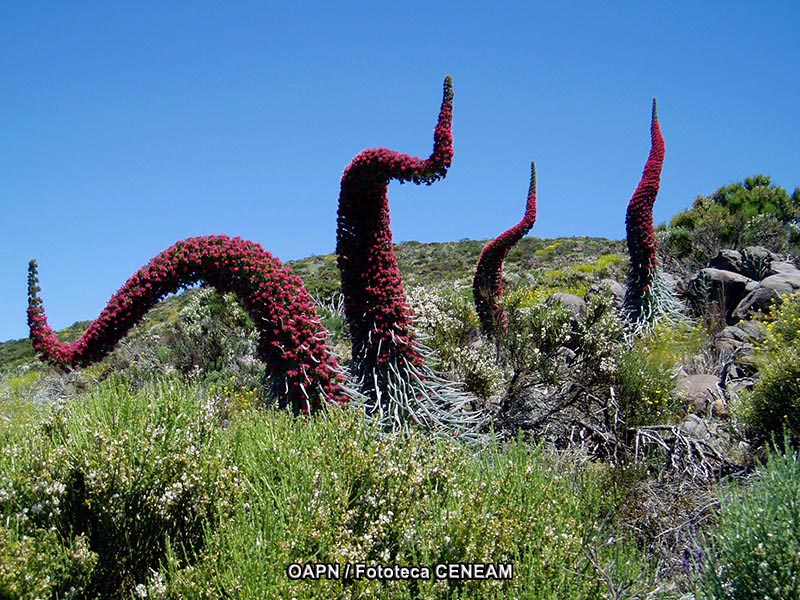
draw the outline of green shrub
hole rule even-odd
[[[646,351],[635,346],[621,352],[617,360],[617,370],[616,375],[618,383],[617,398],[623,420],[630,428],[662,422],[672,414],[676,402],[671,394],[674,384],[670,370],[662,364],[654,363],[649,360]]]
[[[13,414],[0,418],[0,597],[23,598],[287,598],[370,598],[601,597],[613,585],[652,585],[652,568],[634,543],[622,537],[612,519],[618,499],[602,466],[587,470],[520,441],[476,450],[453,440],[434,439],[420,432],[389,435],[371,426],[358,410],[334,410],[315,419],[295,418],[285,412],[253,409],[249,392],[228,387],[208,397],[199,385],[188,386],[173,375],[134,392],[122,377],[109,378],[84,395],[73,395],[62,407],[42,406],[25,415],[24,427]],[[289,563],[356,562],[385,565],[431,566],[444,562],[512,562],[515,574],[511,580],[334,581],[290,580],[285,572]]]
[[[232,446],[248,485],[235,518],[219,523],[193,565],[168,565],[165,575],[170,597],[215,597],[221,593],[246,598],[455,598],[528,597],[545,598],[600,597],[607,592],[607,582],[586,557],[597,549],[599,563],[620,584],[648,580],[647,567],[635,545],[621,539],[603,547],[611,532],[597,525],[613,510],[616,497],[600,484],[607,480],[594,472],[581,474],[537,448],[521,442],[485,449],[479,455],[455,441],[436,441],[423,434],[383,435],[354,413],[335,411],[323,419],[295,421],[283,415],[258,415],[231,425]],[[506,581],[393,581],[324,579],[292,581],[286,577],[286,567],[293,563],[362,563],[373,565],[423,565],[463,562],[513,562],[514,578]]]
[[[68,541],[55,529],[37,530],[27,536],[17,520],[6,524],[0,524],[0,598],[6,599],[71,598],[79,597],[80,593],[89,583],[98,558],[90,549],[86,536],[79,535]]]
[[[4,523],[1,564],[6,565],[10,582],[36,561],[41,561],[34,573],[48,579],[52,597],[65,597],[81,576],[85,580],[79,597],[128,598],[133,587],[147,580],[165,557],[167,542],[185,558],[203,545],[205,524],[229,512],[234,497],[241,491],[241,483],[220,436],[219,420],[184,383],[167,379],[134,394],[120,377],[112,377],[83,397],[66,403],[63,408],[43,407],[25,430],[12,420],[0,424],[0,514]],[[46,547],[53,559],[38,558]]]
[[[800,189],[796,189],[791,195],[783,188],[772,183],[768,176],[756,175],[722,187],[709,196],[697,196],[691,208],[674,216],[662,238],[661,249],[669,259],[676,259],[689,262],[693,268],[704,266],[722,248],[741,248],[754,243],[767,246],[778,252],[797,251],[799,239],[797,221],[800,216]]]
[[[618,360],[617,378],[618,388],[618,400],[626,423],[631,426],[649,425],[673,421],[683,408],[679,399],[672,393],[675,385],[674,375],[681,366],[691,367],[708,340],[702,326],[683,322],[662,321],[643,337],[634,339],[632,346],[622,351]]]
[[[797,449],[786,439],[784,453],[769,451],[766,463],[753,485],[721,497],[721,511],[718,524],[707,536],[704,567],[699,587],[702,598],[745,600],[756,598],[769,598],[775,600],[792,600],[800,597],[800,474],[800,460]]]
[[[508,318],[508,325],[497,337],[500,359],[514,374],[526,371],[537,373],[543,382],[552,383],[557,381],[564,365],[564,354],[562,349],[571,345],[575,338],[575,332],[573,327],[574,313],[559,302],[548,302],[538,290],[527,288],[522,288],[507,295],[501,300]]]
[[[448,374],[452,379],[464,383],[468,391],[487,399],[498,390],[502,380],[502,373],[496,364],[494,346],[478,335],[478,319],[470,291],[458,288],[448,291],[436,291],[421,287],[409,288],[409,302],[414,314],[414,324],[424,344],[436,353],[431,358],[437,369]]]
[[[746,424],[749,434],[758,442],[764,442],[775,436],[781,437],[785,428],[795,439],[800,438],[800,292],[786,298],[781,305],[773,307],[770,321],[766,327],[766,337],[758,352],[757,359],[760,369],[760,376],[752,390],[735,410]]]

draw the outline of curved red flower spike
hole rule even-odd
[[[630,261],[630,267],[626,305],[632,308],[633,313],[639,312],[636,306],[642,305],[643,297],[651,290],[657,267],[657,243],[653,221],[653,207],[660,185],[660,179],[665,153],[665,144],[658,120],[656,101],[654,97],[652,108],[651,131],[651,149],[639,184],[628,205],[626,219],[626,238]],[[634,319],[638,319],[638,314],[633,314]]]
[[[487,244],[480,255],[473,280],[473,292],[476,309],[483,333],[491,337],[495,334],[498,327],[503,327],[507,318],[499,302],[503,289],[502,270],[504,261],[512,247],[518,243],[535,225],[537,208],[536,191],[536,171],[535,164],[532,160],[530,181],[525,212],[521,221]]]
[[[337,253],[344,299],[345,315],[349,323],[353,346],[354,373],[364,374],[401,356],[414,365],[422,365],[422,357],[413,345],[411,318],[393,245],[389,211],[388,185],[391,180],[430,184],[445,176],[453,157],[452,116],[453,86],[449,75],[444,82],[443,98],[434,136],[433,152],[428,159],[421,159],[384,148],[368,149],[357,155],[345,170],[341,182],[337,223]]]
[[[85,366],[103,359],[137,322],[164,296],[197,282],[207,283],[221,292],[235,292],[259,331],[258,352],[272,378],[273,392],[283,405],[291,405],[296,412],[309,412],[320,408],[323,401],[342,403],[348,401],[340,386],[341,378],[337,361],[327,348],[327,334],[316,312],[314,301],[299,278],[260,245],[250,241],[221,235],[190,238],[179,242],[157,256],[133,275],[111,299],[105,308],[80,339],[70,344],[60,342],[50,327],[39,296],[36,262],[32,260],[29,269],[29,298],[28,319],[31,340],[41,359],[66,369],[72,366]]]

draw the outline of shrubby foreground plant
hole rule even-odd
[[[749,600],[753,598],[769,598],[777,600],[789,600],[800,597],[800,507],[800,458],[796,447],[787,437],[783,442],[783,451],[770,450],[765,464],[759,470],[758,475],[747,488],[723,494],[719,524],[706,539],[699,586],[701,598],[733,600]]]
[[[546,598],[599,597],[609,589],[604,573],[612,573],[614,585],[652,586],[653,570],[635,544],[618,529],[613,517],[617,495],[610,472],[602,468],[588,472],[523,441],[502,447],[491,444],[478,453],[462,443],[413,431],[401,435],[388,433],[351,411],[329,411],[319,419],[294,418],[285,411],[257,410],[232,397],[208,396],[200,386],[186,384],[175,373],[131,394],[124,379],[108,379],[84,394],[71,398],[60,411],[39,410],[21,428],[16,420],[0,419],[0,596],[20,598],[55,597],[88,598],[220,598],[350,597],[355,598],[482,598],[500,595]],[[363,562],[374,564],[429,565],[454,562],[514,562],[514,578],[506,581],[291,581],[285,574],[290,562]]]
[[[800,438],[800,292],[786,297],[782,303],[773,306],[769,322],[765,325],[766,337],[759,349],[757,359],[760,365],[760,376],[756,384],[735,408],[743,419],[753,439],[764,444],[774,437],[780,442],[784,432],[796,440]]]

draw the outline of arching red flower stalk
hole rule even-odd
[[[435,375],[424,367],[422,351],[414,339],[411,311],[408,306],[393,245],[389,211],[388,186],[391,180],[429,185],[445,176],[453,157],[452,119],[453,97],[452,79],[448,76],[444,82],[443,98],[435,131],[433,151],[429,158],[421,159],[384,148],[368,149],[357,155],[345,170],[341,182],[337,223],[337,254],[342,283],[345,315],[349,324],[352,341],[352,372],[370,404],[369,411],[378,414],[383,422],[396,426],[415,419],[422,421],[432,429],[452,429],[451,409],[463,399],[448,395],[445,399],[437,390],[443,389]]]
[[[488,336],[494,336],[498,328],[504,328],[507,317],[499,302],[503,289],[502,269],[504,261],[512,247],[518,243],[532,228],[536,220],[536,175],[535,162],[532,161],[530,181],[525,212],[521,221],[487,244],[480,255],[473,280],[473,292],[475,305],[483,333]]]
[[[452,82],[448,76],[444,84],[444,95],[434,137],[434,152],[425,160],[382,148],[366,150],[357,155],[346,169],[342,178],[338,213],[337,246],[338,264],[341,274],[345,313],[349,323],[353,346],[353,358],[368,371],[400,355],[418,366],[423,360],[412,344],[411,315],[407,305],[401,277],[393,247],[389,213],[388,184],[393,179],[429,184],[444,177],[453,157],[451,126],[453,93]]]
[[[665,153],[665,145],[657,114],[656,100],[654,98],[652,108],[651,131],[651,149],[640,181],[629,203],[626,218],[626,237],[630,263],[624,307],[636,331],[648,327],[661,316],[674,315],[680,311],[671,289],[660,275],[657,257],[657,243],[653,221],[653,207],[660,185],[660,179]]]
[[[198,282],[209,284],[221,292],[235,293],[259,330],[258,353],[272,379],[272,392],[283,406],[291,405],[295,412],[310,412],[320,408],[323,402],[345,403],[348,399],[341,387],[342,380],[336,360],[327,347],[327,334],[317,314],[314,302],[301,280],[260,245],[250,241],[226,236],[205,236],[186,239],[177,243],[154,258],[130,278],[116,294],[80,339],[70,344],[60,342],[50,327],[40,298],[36,262],[30,261],[28,322],[33,346],[42,359],[68,370],[71,366],[85,366],[102,360],[151,307],[168,294]]]

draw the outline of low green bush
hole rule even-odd
[[[624,350],[618,356],[616,376],[618,384],[617,391],[617,400],[623,420],[627,426],[632,427],[661,423],[668,420],[674,409],[675,401],[671,393],[674,383],[670,370],[662,364],[654,363],[650,361],[646,352],[636,345]]]
[[[699,584],[699,598],[733,600],[750,600],[754,598],[769,598],[773,600],[794,600],[800,597],[800,478],[800,459],[797,448],[785,439],[784,444],[785,452],[769,451],[766,463],[752,485],[722,496],[719,523],[707,536],[702,575]]]
[[[745,422],[749,435],[758,442],[765,442],[774,437],[781,439],[784,429],[795,439],[800,438],[800,292],[786,298],[782,304],[772,308],[771,320],[766,326],[766,337],[758,350],[757,361],[760,367],[759,378],[752,390],[736,408],[736,412]]]
[[[174,378],[161,381],[134,394],[120,377],[111,377],[82,397],[66,402],[63,407],[43,405],[23,429],[11,414],[0,421],[0,568],[0,586],[21,591],[16,597],[128,598],[134,586],[147,580],[166,555],[167,541],[185,558],[203,546],[205,525],[227,513],[243,487],[222,441],[220,422],[189,387]],[[18,579],[25,572],[40,578],[49,587],[19,588]]]
[[[613,519],[617,498],[602,467],[586,470],[521,441],[478,449],[416,432],[390,435],[373,427],[358,410],[334,410],[317,418],[295,418],[283,411],[254,409],[248,392],[227,387],[209,394],[198,385],[183,384],[176,375],[158,379],[134,392],[122,377],[110,377],[85,393],[72,396],[61,406],[38,406],[21,427],[13,411],[0,417],[0,597],[25,598],[289,598],[373,598],[600,597],[614,586],[653,586],[654,572],[641,550],[618,530]],[[440,563],[513,563],[513,578],[505,580],[429,579],[410,581],[289,579],[286,570],[291,563],[433,566]]]

